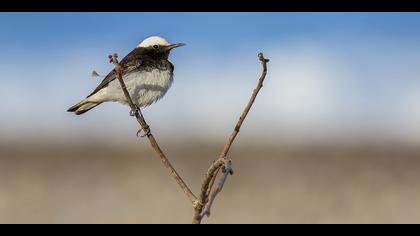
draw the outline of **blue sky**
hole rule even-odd
[[[172,42],[185,42],[188,46],[173,52],[170,59],[175,65],[175,83],[165,98],[145,111],[162,136],[172,137],[184,123],[191,127],[186,136],[219,139],[229,130],[250,94],[260,70],[255,54],[262,50],[271,60],[267,84],[257,102],[254,113],[250,116],[244,138],[270,134],[277,139],[299,141],[303,140],[349,138],[384,139],[415,142],[420,139],[420,14],[416,13],[0,13],[0,50],[3,55],[0,59],[1,79],[4,86],[0,86],[0,120],[3,139],[24,135],[29,138],[41,135],[54,138],[76,137],[82,133],[93,137],[106,135],[109,131],[118,136],[129,138],[135,124],[126,117],[126,109],[117,104],[107,104],[82,117],[76,117],[64,112],[66,108],[87,95],[100,81],[89,76],[92,68],[105,75],[111,68],[105,59],[110,52],[126,54],[144,38],[151,35],[160,35]],[[116,128],[115,121],[122,125]],[[38,125],[33,127],[34,119]]]
[[[193,47],[208,47],[212,50],[235,50],[245,45],[281,43],[305,38],[311,38],[315,40],[336,39],[358,40],[381,39],[408,41],[416,41],[420,35],[420,28],[419,14],[415,13],[1,13],[0,18],[0,27],[4,36],[1,40],[3,50],[10,53],[23,53],[29,49],[31,53],[61,53],[63,44],[71,48],[102,45],[107,46],[119,45],[128,50],[146,35],[163,34],[169,38],[200,43]]]

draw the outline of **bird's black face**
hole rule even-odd
[[[186,45],[182,43],[178,43],[180,44],[165,45],[161,45],[155,44],[148,48],[149,55],[154,58],[159,59],[168,59],[170,51],[174,48]]]

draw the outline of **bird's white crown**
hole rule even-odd
[[[149,47],[155,45],[165,46],[169,46],[170,45],[168,41],[165,39],[161,37],[157,36],[152,36],[143,40],[137,47]]]

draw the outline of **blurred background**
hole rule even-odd
[[[107,58],[112,51],[124,56],[149,35],[161,35],[173,43],[184,42],[187,46],[173,51],[170,59],[175,65],[175,82],[165,97],[153,106],[144,109],[144,114],[155,136],[173,164],[196,194],[209,164],[217,157],[257,82],[262,69],[256,54],[261,51],[270,60],[266,82],[230,152],[235,172],[216,201],[211,216],[205,223],[420,223],[420,77],[420,13],[0,13],[0,52],[0,83],[0,223],[191,223],[193,212],[191,205],[152,151],[147,139],[136,138],[137,122],[128,115],[130,109],[115,103],[103,104],[82,116],[66,113],[66,109],[90,93],[102,79],[90,77],[92,69],[106,75],[112,68]]]

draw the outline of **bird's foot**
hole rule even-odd
[[[145,137],[150,135],[151,133],[150,128],[147,124],[145,127],[138,130],[136,134],[138,138],[139,137]],[[141,134],[143,130],[144,134],[142,136]]]
[[[135,104],[135,109],[134,110],[130,110],[130,114],[129,112],[130,116],[136,116],[134,115],[140,111],[140,108],[136,105]]]

